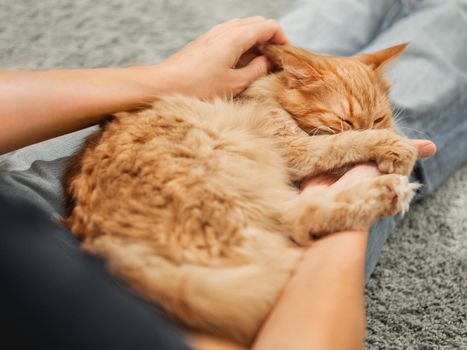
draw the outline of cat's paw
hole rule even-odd
[[[416,189],[420,188],[420,184],[416,183],[410,183],[408,177],[394,174],[384,175],[376,179],[373,185],[377,187],[380,191],[383,203],[383,211],[381,214],[385,216],[392,216],[399,212],[403,214],[407,212],[411,201],[415,194]]]
[[[374,150],[374,156],[378,167],[381,172],[391,174],[391,173],[405,175],[409,175],[413,168],[417,159],[417,149],[412,141],[393,133],[390,138],[376,146]]]

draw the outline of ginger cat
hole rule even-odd
[[[373,53],[350,57],[333,57],[317,55],[292,46],[265,45],[261,50],[280,70],[258,80],[236,100],[219,98],[207,101],[185,96],[166,96],[145,110],[119,114],[88,139],[84,147],[72,160],[65,181],[65,189],[71,206],[64,223],[82,240],[83,250],[105,257],[111,269],[144,296],[160,304],[170,313],[190,327],[225,337],[249,345],[294,269],[311,238],[335,231],[366,228],[381,216],[406,210],[416,188],[407,179],[416,159],[416,150],[412,142],[392,131],[392,113],[388,97],[388,86],[381,74],[381,67],[401,52],[406,45],[400,45]],[[291,183],[307,176],[321,174],[344,166],[373,160],[386,175],[362,181],[354,186],[335,191],[309,188],[300,193]]]

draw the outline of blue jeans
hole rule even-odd
[[[298,0],[292,9],[280,22],[292,43],[313,51],[338,55],[351,55],[361,52],[370,52],[404,42],[411,42],[387,75],[393,83],[391,100],[397,113],[403,118],[398,124],[398,130],[412,138],[428,138],[435,142],[439,150],[434,157],[418,162],[413,174],[414,179],[424,185],[418,198],[432,192],[467,159],[467,0],[428,0],[424,1],[398,0]],[[372,227],[368,244],[366,266],[367,281],[377,262],[384,243],[401,217],[397,216],[382,219]]]
[[[436,156],[418,163],[413,176],[424,185],[421,195],[432,192],[456,169],[467,159],[467,52],[464,48],[467,41],[467,0],[412,1],[390,0],[299,0],[281,22],[291,42],[313,51],[342,55],[351,55],[361,51],[372,51],[399,43],[410,41],[410,45],[389,74],[394,83],[391,96],[393,104],[403,118],[398,128],[413,138],[429,138],[437,144],[438,152]],[[69,155],[78,148],[84,137],[91,132],[91,128],[30,146],[0,158],[0,190],[18,196],[26,197],[56,217],[63,213],[63,205],[60,181],[63,170]],[[399,217],[381,219],[372,229],[367,251],[366,274],[367,280],[376,264],[385,240],[394,229]]]

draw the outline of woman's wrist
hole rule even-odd
[[[345,263],[346,265],[354,263],[360,263],[366,252],[368,237],[368,230],[355,230],[351,231],[347,231],[332,233],[314,241],[309,249],[305,252],[301,264],[304,270],[310,268],[317,260],[317,254],[322,255],[323,261],[327,261],[331,260],[336,263]]]
[[[163,63],[147,66],[138,66],[126,68],[126,72],[125,73],[129,79],[131,79],[140,96],[140,101],[143,103],[150,103],[165,95],[169,95],[183,92],[183,84],[176,69]]]

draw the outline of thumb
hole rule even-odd
[[[436,146],[432,141],[426,140],[415,139],[413,141],[418,150],[418,155],[419,159],[421,158],[425,158],[433,156],[436,152]]]
[[[241,81],[242,88],[244,89],[250,85],[254,81],[268,74],[268,70],[271,68],[271,64],[265,56],[256,57],[244,67],[236,70],[239,77]]]

